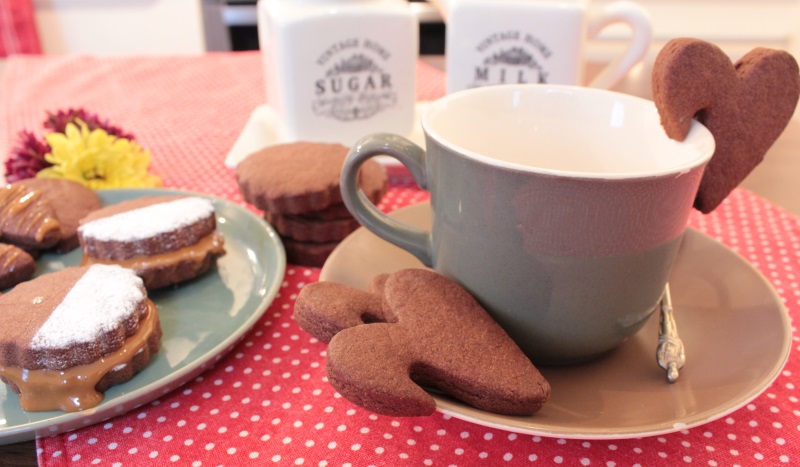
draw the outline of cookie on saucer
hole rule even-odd
[[[530,415],[538,411],[550,397],[550,385],[515,343],[466,290],[442,275],[424,269],[406,269],[390,275],[375,277],[368,292],[331,282],[310,283],[302,289],[296,301],[294,316],[301,328],[323,342],[329,342],[326,365],[329,383],[343,396],[355,404],[377,413],[394,416],[417,416],[433,414],[436,401],[422,388],[434,388],[479,409],[506,415]]]

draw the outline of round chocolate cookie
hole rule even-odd
[[[321,243],[341,241],[360,226],[359,222],[352,217],[343,219],[324,219],[316,218],[312,215],[274,214],[265,210],[264,215],[265,220],[273,226],[282,237],[286,237],[301,242],[310,242]]]
[[[341,169],[348,150],[345,146],[334,144],[299,142],[267,147],[245,158],[236,168],[236,177],[241,192],[245,200],[259,209],[277,214],[305,214],[310,212],[321,211],[333,205],[341,204],[340,179]],[[361,188],[370,199],[380,199],[385,192],[388,180],[385,168],[375,161],[369,160],[361,168]]]
[[[0,240],[13,244],[27,250],[38,250],[50,248],[58,243],[61,239],[61,225],[51,203],[45,198],[40,190],[27,188],[20,185],[6,185],[0,189]]]
[[[321,243],[317,242],[305,242],[299,241],[286,237],[281,237],[285,250],[288,261],[294,264],[313,267],[322,267],[328,257],[338,245],[339,241],[325,242]]]
[[[322,210],[305,213],[303,215],[323,220],[346,219],[352,219],[353,217],[344,203],[336,203]],[[377,204],[382,198],[386,191],[385,188],[382,190],[366,189],[372,203]]]
[[[35,271],[36,267],[35,259],[29,254],[23,250],[13,245],[0,243],[0,290],[4,290],[13,286],[30,278]]]
[[[147,289],[155,289],[192,279],[208,271],[218,258],[224,254],[224,239],[216,227],[216,218],[213,204],[206,198],[191,196],[149,196],[126,201],[97,210],[81,220],[78,232],[79,240],[84,252],[83,264],[117,264],[134,269],[143,280]]]
[[[90,267],[72,267],[41,276],[18,285],[8,293],[0,296],[0,340],[3,350],[0,354],[0,377],[18,395],[21,407],[27,411],[43,411],[54,410],[75,411],[87,409],[101,403],[106,388],[129,380],[149,362],[151,355],[159,350],[161,330],[156,307],[148,298],[141,279],[129,269],[111,265],[94,265]]]
[[[61,253],[68,252],[78,247],[79,243],[77,233],[79,220],[91,212],[101,207],[101,202],[97,194],[92,190],[76,182],[64,179],[31,178],[18,181],[12,184],[22,186],[29,190],[36,190],[40,192],[44,200],[50,203],[61,226],[61,238],[55,246],[56,250]]]

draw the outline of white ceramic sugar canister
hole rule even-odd
[[[336,142],[351,146],[359,138],[374,132],[411,133],[414,117],[415,95],[415,69],[418,56],[418,23],[405,0],[258,0],[259,40],[263,58],[268,103],[278,114],[277,131],[280,141],[307,141]]]
[[[649,16],[644,8],[633,2],[621,0],[595,4],[587,0],[432,0],[447,18],[446,57],[448,93],[470,88],[495,84],[538,83],[584,85],[601,88],[610,88],[620,81],[631,68],[642,60],[650,45],[652,28]],[[583,77],[587,44],[606,28],[613,25],[621,25],[631,31],[625,39],[625,50],[617,56],[611,57],[608,64],[588,84]]]

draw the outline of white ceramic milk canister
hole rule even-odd
[[[631,2],[623,1],[593,5],[587,0],[435,0],[447,19],[446,53],[447,89],[449,93],[464,89],[494,84],[519,83],[538,83],[584,85],[609,89],[643,58],[649,47],[652,33],[649,17],[643,8]],[[583,74],[587,42],[597,36],[605,27],[619,23],[626,24],[632,31],[625,51],[613,60],[589,83],[584,82]]]
[[[307,141],[338,142],[349,146],[362,136],[375,132],[409,133],[413,126],[415,99],[415,68],[418,55],[418,23],[405,0],[258,0],[259,40],[263,58],[268,102],[278,114],[277,130],[280,141]]]

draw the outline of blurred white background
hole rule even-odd
[[[201,53],[208,51],[231,49],[230,31],[238,26],[255,24],[255,0],[33,0],[42,49],[45,54],[81,53],[96,54],[154,54]],[[654,38],[651,50],[641,67],[617,88],[622,91],[649,96],[649,85],[640,76],[649,76],[650,67],[660,47],[673,37],[695,37],[711,41],[722,47],[734,60],[756,46],[784,49],[800,57],[800,0],[636,0],[650,12],[654,27]],[[588,49],[588,66],[599,66],[616,54],[628,32],[623,25],[607,29]],[[423,23],[442,22],[432,5],[424,3],[411,3]],[[614,0],[592,0],[599,5]]]

